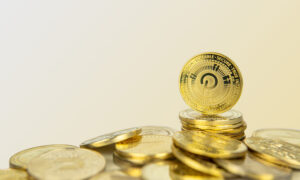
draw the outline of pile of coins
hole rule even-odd
[[[9,161],[10,169],[0,170],[0,180],[6,180],[117,180],[188,180],[257,179],[261,180],[278,179],[283,180],[290,179],[295,180],[300,179],[300,158],[300,131],[288,129],[261,129],[254,132],[251,137],[246,138],[244,133],[246,126],[241,113],[230,109],[237,101],[241,93],[242,81],[240,73],[236,66],[229,58],[217,53],[204,53],[190,60],[184,68],[181,75],[181,92],[184,99],[191,108],[180,112],[179,117],[182,123],[182,131],[177,131],[169,127],[153,126],[136,127],[101,135],[83,142],[78,146],[59,144],[40,146],[21,151],[13,155]]]

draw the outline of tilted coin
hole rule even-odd
[[[259,161],[252,155],[248,153],[245,157],[246,158],[230,159],[216,159],[214,160],[217,164],[233,174],[239,175],[244,177],[245,176],[252,179],[262,180],[271,179],[287,179],[289,178],[291,174],[291,170],[290,169],[278,166],[273,166],[265,164]]]
[[[150,159],[148,160],[155,159],[167,159],[171,157],[172,157],[171,144],[172,146],[172,138],[171,136],[159,135],[144,135],[139,138],[141,139],[134,138],[123,141],[116,144],[116,151],[123,156],[131,158],[135,158]]]
[[[91,178],[90,180],[139,180],[139,179],[132,177],[131,177],[127,175],[123,172],[119,170],[113,170],[115,171],[110,171],[102,172]]]
[[[191,168],[204,173],[207,174],[215,176],[222,176],[222,171],[213,163],[206,160],[205,160],[199,156],[193,154],[185,151],[173,145],[172,148],[173,155],[180,161],[187,166]]]
[[[27,173],[26,172],[26,171],[14,169],[7,169],[3,170],[0,170],[0,179],[3,180],[28,180],[29,177]]]
[[[193,124],[209,126],[228,125],[236,124],[242,122],[243,120],[243,118],[242,113],[236,110],[230,110],[225,112],[221,114],[215,115],[210,115],[204,114],[200,112],[196,111],[192,109],[188,109],[184,110],[179,113],[179,118],[182,119],[180,120],[189,124]]]
[[[113,155],[114,157],[115,158],[119,160],[133,164],[135,166],[141,166],[148,163],[152,161],[154,161],[154,159],[152,159],[145,157],[137,157],[125,156],[121,154],[118,153],[118,151],[115,151]]]
[[[37,179],[50,180],[66,180],[64,179],[80,180],[89,178],[95,175],[104,169],[105,165],[105,160],[103,156],[99,153],[87,149],[75,148],[69,148],[59,149],[51,151],[47,153],[43,154],[36,158],[31,161],[28,166],[28,173],[33,177]]]
[[[189,60],[185,65],[182,70],[180,80],[180,91],[183,98],[186,103],[193,109],[202,112],[206,114],[216,114],[220,113],[225,112],[230,109],[235,105],[239,98],[242,92],[243,82],[241,74],[238,68],[232,60],[224,55],[217,53],[211,52],[207,52],[196,56]]]
[[[87,140],[80,144],[80,147],[97,148],[113,144],[130,138],[136,136],[141,133],[142,130],[143,129],[135,127],[137,128],[133,128],[122,130],[115,132],[103,135]]]
[[[169,127],[159,126],[145,126],[141,127],[142,129],[142,131],[140,135],[162,135],[173,136],[173,135],[176,131],[173,129]]]
[[[138,165],[131,162],[129,158],[125,159],[125,157],[122,157],[115,152],[113,156],[113,160],[115,164],[121,168],[123,172],[124,172],[130,176],[135,177],[140,177],[141,175],[141,168],[144,163],[139,162],[139,164]],[[135,162],[134,159],[133,161]]]
[[[188,167],[181,163],[174,163],[170,165],[170,168],[169,173],[172,180],[220,180],[224,179],[223,176],[211,176],[198,171],[196,171]]]
[[[235,139],[222,135],[204,132],[198,131],[182,131],[180,132],[176,132],[173,137],[173,142],[174,140],[175,145],[189,152],[203,156],[209,157],[212,158],[234,158],[243,156],[246,154],[247,148],[243,143]]]
[[[262,129],[254,131],[253,135],[251,136],[258,137],[275,139],[279,139],[283,141],[288,142],[288,143],[300,146],[300,130],[291,129],[271,128],[273,129],[269,128],[271,129]]]
[[[28,165],[31,160],[47,152],[61,148],[72,147],[76,147],[71,145],[58,144],[54,144],[52,145],[47,145],[35,147],[21,151],[15,154],[10,158],[9,163],[11,168],[16,168],[26,170]]]
[[[254,154],[268,161],[281,165],[286,166],[297,169],[300,169],[300,147],[280,140],[256,137],[249,137],[251,138],[246,138],[244,141],[248,147],[257,153]]]

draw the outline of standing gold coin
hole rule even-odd
[[[0,179],[3,180],[28,180],[28,176],[26,172],[27,171],[12,169],[7,169],[5,170],[0,170]]]
[[[142,129],[140,128],[131,128],[123,130],[107,134],[102,135],[91,139],[87,140],[80,144],[80,147],[97,148],[113,144],[130,138],[136,136],[141,133]]]
[[[87,149],[75,148],[66,148],[62,149],[59,149],[51,151],[40,156],[31,161],[28,166],[28,173],[33,177],[37,179],[50,180],[67,180],[65,179],[80,180],[87,179],[95,175],[104,169],[105,165],[105,160],[103,156],[99,153]]]
[[[172,157],[172,152],[171,148],[172,142],[172,138],[171,136],[159,135],[144,135],[139,137],[141,138],[139,139],[134,138],[124,141],[120,142],[116,144],[116,150],[118,154],[123,156],[124,157],[139,159],[144,160],[148,160],[150,161],[156,159],[167,159],[171,157]]]
[[[58,149],[62,148],[71,147],[76,147],[71,145],[57,144],[53,144],[55,145],[48,145],[35,147],[21,151],[15,154],[11,157],[9,161],[11,169],[12,168],[16,168],[26,170],[30,161],[35,158],[47,152]]]
[[[254,154],[270,162],[281,165],[286,166],[297,169],[300,169],[300,150],[299,146],[294,145],[280,140],[256,137],[249,137],[251,138],[246,138],[245,141],[246,145],[251,149],[257,153]]]
[[[245,176],[252,179],[263,180],[270,179],[289,179],[290,175],[291,175],[291,171],[289,168],[285,168],[280,166],[270,165],[272,164],[263,163],[256,158],[256,157],[249,153],[244,157],[246,158],[228,159],[216,159],[214,160],[217,164],[225,169],[230,172],[237,175],[245,177]]]
[[[262,129],[254,131],[253,135],[251,136],[258,137],[274,139],[278,139],[295,145],[300,146],[300,130],[290,129],[286,129],[277,128],[273,129]]]
[[[180,132],[176,132],[173,137],[173,142],[174,140],[175,145],[191,153],[212,158],[235,158],[244,156],[246,154],[247,148],[243,143],[235,139],[222,135],[204,132],[198,131],[182,131]]]
[[[193,109],[201,112],[207,114],[216,114],[224,112],[230,109],[235,105],[239,98],[242,92],[243,82],[241,74],[238,68],[232,60],[224,55],[217,53],[209,52],[198,55],[194,57],[185,64],[181,73],[180,82],[180,91],[183,98],[186,103]]]

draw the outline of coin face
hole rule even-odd
[[[28,176],[26,172],[26,171],[14,169],[7,169],[5,170],[0,170],[0,179],[3,180],[28,180]]]
[[[115,132],[103,135],[87,140],[80,144],[81,147],[96,148],[97,148],[113,144],[130,138],[135,136],[141,133],[142,130],[143,129],[135,127],[137,128],[133,128],[122,130]]]
[[[300,132],[299,130],[289,129],[285,129],[278,128],[274,129],[262,129],[254,131],[253,135],[251,136],[258,137],[275,139],[279,139],[286,142],[299,146],[300,146]]]
[[[202,173],[208,174],[214,176],[222,176],[222,171],[219,169],[217,167],[214,163],[212,163],[209,161],[205,160],[199,156],[196,155],[185,151],[173,145],[172,148],[173,155],[180,161],[187,166],[197,171],[204,172]]]
[[[142,135],[162,135],[173,136],[174,132],[176,132],[175,130],[169,127],[159,126],[144,126],[140,128],[142,128],[141,136]]]
[[[16,168],[26,170],[28,165],[31,160],[47,152],[58,149],[62,148],[71,147],[76,147],[71,145],[57,144],[53,144],[55,145],[48,145],[35,147],[21,151],[15,154],[11,157],[9,161],[11,169],[12,168]]]
[[[47,153],[43,154],[36,158],[31,161],[28,166],[28,173],[33,177],[37,179],[50,180],[60,180],[71,179],[78,180],[87,179],[95,175],[104,169],[105,165],[105,160],[103,156],[99,153],[90,150],[78,148],[73,148],[69,148],[59,149],[51,151]]]
[[[180,91],[183,98],[186,103],[193,109],[201,112],[205,114],[216,114],[224,112],[230,109],[235,105],[239,98],[242,92],[243,82],[241,74],[238,68],[232,60],[222,54],[209,52],[198,55],[194,57],[185,64],[181,73],[180,80]]]
[[[116,150],[120,155],[131,158],[148,159],[167,159],[171,157],[172,157],[171,144],[172,146],[172,138],[171,136],[159,135],[144,135],[137,139],[135,138],[120,142],[116,144]]]
[[[174,140],[175,145],[191,153],[212,158],[235,158],[244,156],[246,154],[247,148],[243,143],[239,141],[226,136],[217,134],[198,131],[182,131],[180,132],[176,132],[173,137],[173,142]]]
[[[246,138],[244,141],[249,148],[256,152],[255,155],[259,156],[264,159],[266,160],[277,164],[286,166],[297,169],[300,169],[300,147],[280,140],[271,139],[258,137],[249,137],[251,138]]]
[[[260,161],[257,160],[252,154],[248,153],[245,157],[246,158],[230,159],[216,159],[214,160],[217,164],[233,174],[239,175],[245,177],[245,176],[251,179],[289,179],[289,178],[291,174],[291,170],[290,169],[265,163],[265,164]]]
[[[241,112],[234,110],[230,110],[221,114],[215,115],[210,115],[204,114],[194,110],[190,109],[187,109],[180,112],[179,115],[180,120],[186,123],[191,124],[209,126],[229,125],[230,125],[239,123],[243,121],[243,117]]]

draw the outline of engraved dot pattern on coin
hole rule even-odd
[[[245,142],[248,147],[259,154],[256,155],[260,155],[260,157],[264,158],[269,161],[282,165],[297,169],[300,169],[300,149],[298,146],[279,140],[271,139],[256,137],[245,138]]]
[[[63,149],[59,149],[51,151],[47,153],[43,154],[30,162],[28,168],[28,173],[32,176],[37,179],[50,180],[62,180],[69,179],[80,180],[89,178],[95,175],[104,169],[105,165],[105,160],[103,156],[99,153],[90,150],[78,148],[65,148]]]
[[[238,100],[241,94],[243,83],[242,77],[240,72],[238,68],[232,60],[225,56],[221,54],[217,53],[204,53],[194,57],[185,64],[181,73],[180,82],[180,91],[183,98],[188,105],[193,109],[202,112],[206,114],[215,114],[224,112],[230,109]]]

